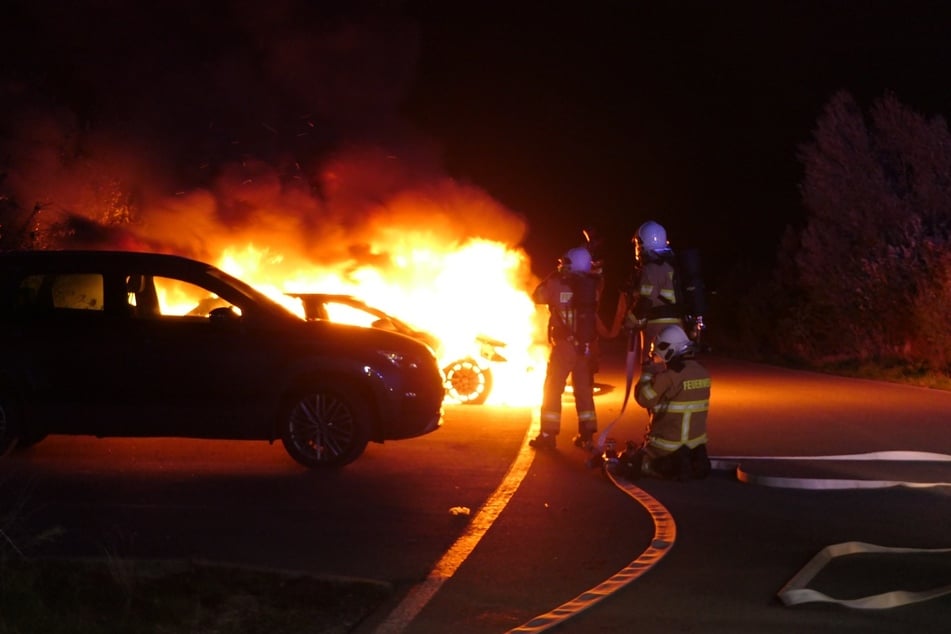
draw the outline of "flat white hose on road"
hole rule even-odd
[[[672,548],[676,539],[676,524],[672,515],[660,502],[632,483],[608,473],[612,482],[646,509],[654,522],[655,532],[649,547],[613,576],[558,607],[510,630],[507,634],[535,634],[557,626],[595,605],[640,577],[660,561]],[[526,436],[526,443],[503,482],[473,521],[471,526],[436,566],[425,581],[412,589],[403,601],[377,629],[377,634],[391,634],[402,632],[469,555],[509,501],[528,471],[534,452],[527,450],[527,440],[539,428],[536,414]],[[951,484],[943,482],[928,483],[878,480],[862,480],[831,478],[795,478],[751,474],[742,468],[742,461],[862,461],[951,462],[950,455],[924,452],[892,451],[860,454],[820,456],[730,456],[710,457],[714,470],[735,471],[739,480],[747,483],[786,488],[817,489],[867,489],[899,486],[914,487],[943,487]],[[847,542],[827,547],[821,551],[779,591],[779,597],[786,606],[812,602],[832,602],[854,608],[883,609],[926,600],[951,593],[951,585],[920,592],[899,590],[855,599],[836,599],[805,586],[834,558],[855,553],[946,553],[951,549],[926,550],[903,548],[890,548],[857,542]]]
[[[823,568],[835,558],[858,554],[934,554],[951,553],[951,548],[939,549],[925,549],[886,547],[855,541],[828,546],[815,555],[778,593],[780,600],[787,606],[813,602],[832,603],[859,609],[888,609],[923,601],[951,594],[951,584],[923,591],[895,590],[853,599],[841,599],[835,598],[806,586]]]
[[[756,474],[743,467],[743,461],[762,463],[785,461],[812,462],[847,461],[907,463],[932,462],[936,463],[951,462],[951,455],[938,453],[915,451],[884,451],[856,454],[807,456],[723,456],[711,457],[711,464],[714,470],[723,471],[735,471],[738,480],[745,483],[782,488],[790,488],[824,490],[845,489],[875,489],[896,487],[919,488],[930,488],[951,486],[951,482],[924,482],[897,480],[797,477]]]
[[[814,456],[746,456],[714,457],[710,459],[715,470],[735,471],[738,479],[746,483],[773,487],[815,490],[874,489],[898,487],[915,488],[951,487],[951,482],[928,482],[868,479],[795,477],[755,474],[743,468],[743,461],[769,462],[774,461],[850,461],[877,462],[906,463],[925,462],[942,463],[951,462],[951,455],[916,451],[885,451],[857,454]],[[787,606],[813,602],[833,603],[856,609],[890,609],[951,594],[951,583],[924,591],[911,591],[900,589],[852,599],[839,599],[813,589],[806,587],[826,565],[836,558],[860,554],[938,554],[951,553],[951,548],[929,549],[887,547],[855,541],[829,545],[817,553],[778,593],[780,600]]]

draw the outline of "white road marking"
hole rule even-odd
[[[508,634],[527,634],[545,631],[560,624],[593,606],[639,578],[656,564],[670,551],[676,540],[676,526],[673,516],[661,503],[641,489],[626,480],[616,478],[613,474],[608,474],[615,485],[643,506],[650,514],[655,524],[655,532],[650,546],[635,559],[611,577],[551,611],[538,616],[518,627],[511,629]]]
[[[507,505],[527,474],[534,458],[534,451],[529,448],[528,440],[536,435],[539,429],[538,409],[533,408],[532,420],[518,455],[498,487],[471,521],[466,530],[436,564],[425,580],[411,589],[396,608],[392,611],[376,630],[376,634],[398,634],[404,630],[472,552],[485,534],[493,524]]]
[[[467,529],[437,563],[424,581],[411,589],[399,604],[375,630],[375,634],[398,634],[404,631],[432,598],[472,552],[478,543],[502,512],[527,474],[534,458],[534,451],[529,448],[528,440],[536,435],[540,428],[537,410],[533,410],[532,420],[519,453],[500,485],[475,516]],[[603,600],[640,577],[660,561],[672,547],[676,539],[676,524],[670,512],[657,500],[635,485],[609,474],[614,484],[645,508],[651,515],[655,528],[654,536],[648,548],[626,566],[603,582],[579,595],[574,599],[508,632],[521,634],[540,632],[560,624]]]

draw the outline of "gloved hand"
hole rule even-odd
[[[640,330],[644,328],[646,324],[646,319],[636,317],[632,311],[628,311],[625,315],[623,324],[625,329],[632,330]]]

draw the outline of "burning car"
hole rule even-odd
[[[405,322],[377,308],[371,306],[353,296],[344,294],[310,293],[288,293],[288,295],[301,300],[305,316],[308,321],[329,321],[392,331],[415,338],[425,344],[438,356],[441,350],[441,342],[435,335],[414,328]]]
[[[307,320],[314,321],[327,320],[396,332],[418,340],[430,347],[440,359],[443,355],[443,347],[438,337],[428,332],[416,329],[398,318],[351,295],[326,293],[288,293],[300,300]],[[464,404],[484,404],[492,389],[492,364],[507,361],[500,351],[505,343],[484,335],[476,335],[475,348],[471,354],[446,362],[442,362],[446,393],[451,400]]]
[[[208,264],[172,255],[110,251],[34,251],[0,253],[0,450],[0,456],[16,446],[31,446],[50,434],[143,437],[153,436],[281,441],[291,457],[304,466],[316,469],[344,466],[359,457],[370,442],[411,438],[432,432],[442,424],[443,376],[429,345],[381,328],[361,328],[325,320],[306,321],[249,285]]]

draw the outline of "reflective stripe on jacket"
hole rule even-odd
[[[681,308],[677,303],[678,299],[675,289],[674,277],[675,273],[674,268],[669,262],[649,262],[642,267],[639,277],[635,300],[636,307],[635,314],[641,318],[645,318],[652,323],[678,323],[681,315]]]
[[[709,406],[711,380],[708,371],[695,359],[681,359],[656,374],[646,370],[640,377],[635,392],[635,398],[638,404],[650,411],[651,418],[647,436],[648,444],[661,455],[670,453],[682,446],[694,448],[707,442],[707,417]]]

